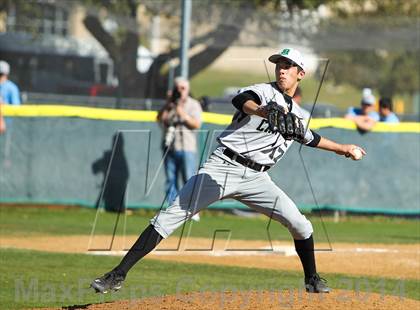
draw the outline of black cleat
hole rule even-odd
[[[312,293],[328,293],[332,290],[326,285],[327,281],[319,276],[316,272],[314,275],[313,275],[309,278],[305,278],[305,287],[307,292]]]
[[[101,277],[98,278],[93,281],[90,286],[94,289],[96,293],[107,293],[110,291],[118,291],[122,286],[122,284],[125,279],[125,277],[115,271],[110,271],[112,272],[107,273]]]

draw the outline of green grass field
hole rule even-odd
[[[308,215],[314,227],[316,241],[327,242],[327,237],[323,228],[323,223],[331,242],[378,243],[420,243],[420,226],[418,220],[386,217],[363,217],[349,216],[341,218],[340,222],[335,223],[332,217],[325,216],[321,219],[319,215]],[[97,210],[73,207],[65,209],[55,209],[24,207],[2,207],[0,209],[0,234],[14,236],[57,235],[79,235],[90,234]],[[193,224],[191,231],[191,237],[204,237],[211,238],[216,230],[231,230],[231,239],[256,240],[266,240],[268,233],[273,240],[290,240],[290,235],[284,227],[262,215],[255,218],[246,218],[213,211],[204,211],[201,221]],[[126,216],[126,234],[137,235],[147,226],[150,218],[154,215],[154,211],[140,211]],[[107,213],[99,213],[96,227],[95,234],[111,234],[117,222],[117,214]],[[117,234],[123,234],[124,222],[123,214],[118,221]],[[179,229],[174,235],[179,235],[183,229]]]
[[[179,263],[150,260],[146,259],[132,270],[123,290],[109,295],[97,295],[87,288],[91,280],[114,266],[121,259],[117,257],[93,256],[81,254],[61,254],[24,250],[0,249],[0,291],[1,309],[15,309],[33,307],[40,307],[84,305],[122,299],[138,299],[143,297],[192,291],[259,290],[275,290],[291,288],[302,288],[300,272]],[[81,208],[52,209],[42,208],[1,206],[0,211],[0,230],[1,236],[69,235],[90,233],[96,210]],[[332,242],[418,243],[420,234],[419,221],[414,219],[375,217],[347,217],[335,224],[330,217],[325,217],[324,221]],[[211,237],[215,229],[232,229],[232,238],[245,239],[264,239],[267,235],[267,217],[247,218],[207,211],[202,214],[202,220],[192,228],[192,236],[203,237]],[[369,277],[353,277],[342,274],[323,274],[328,280],[330,285],[337,289],[357,289],[364,292],[373,292],[403,296],[420,300],[420,281]],[[138,234],[147,224],[148,219],[154,214],[149,211],[140,211],[127,217],[127,234]],[[98,233],[108,234],[112,232],[116,218],[116,214],[100,213],[98,221]],[[291,240],[289,234],[276,223],[271,223],[269,230],[272,238]],[[322,240],[322,227],[318,216],[312,214],[311,220],[319,236],[316,240]]]
[[[204,95],[216,97],[222,97],[224,89],[228,87],[242,87],[257,83],[263,83],[268,81],[267,75],[238,72],[228,72],[209,69],[203,71],[193,78],[191,82],[191,86],[194,96],[199,97]],[[325,83],[322,88],[318,100],[321,103],[328,103],[333,105],[340,109],[344,110],[351,106],[359,105],[361,94],[359,90],[349,86],[339,86],[341,87],[332,86],[331,83]],[[301,82],[304,103],[313,103],[317,90],[319,86],[319,82],[314,77],[308,77]],[[271,80],[275,77],[271,74]]]

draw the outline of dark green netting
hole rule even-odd
[[[93,120],[74,118],[14,118],[6,135],[0,136],[0,202],[71,204],[93,207],[99,203],[108,208],[118,208],[121,203],[132,208],[159,208],[164,200],[164,175],[160,145],[161,133],[156,123]],[[397,214],[420,214],[420,135],[415,133],[369,133],[361,136],[357,131],[329,128],[318,131],[323,135],[344,143],[361,144],[369,154],[361,161],[355,162],[331,153],[304,147],[301,154],[309,174],[318,205],[324,209]],[[299,156],[299,145],[295,144],[285,157],[270,173],[275,182],[304,210],[311,210],[316,205]],[[205,124],[199,136],[201,148],[204,152],[203,159],[207,158],[209,151],[214,148],[217,131],[225,127]],[[245,207],[229,199],[212,206],[220,208]],[[109,176],[104,189],[104,179],[109,169]],[[115,141],[118,131],[121,135]],[[111,156],[113,160],[108,170]]]

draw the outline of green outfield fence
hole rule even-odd
[[[79,205],[87,207],[104,206],[111,209],[116,208],[122,203],[129,208],[142,208],[155,209],[160,208],[164,200],[164,173],[162,165],[162,152],[160,148],[161,132],[154,120],[157,112],[49,106],[23,106],[19,108],[9,107],[3,110],[7,118],[7,133],[0,136],[0,203]],[[350,121],[339,119],[315,120],[310,125],[321,134],[341,142],[359,144],[367,150],[368,154],[362,161],[355,162],[334,154],[306,147],[299,154],[299,145],[295,143],[283,159],[269,172],[274,181],[296,202],[301,209],[307,211],[316,209],[317,205],[311,192],[311,184],[318,206],[325,210],[339,210],[364,213],[378,213],[402,215],[420,215],[420,123],[404,123],[392,126],[379,125],[370,133],[361,135]],[[205,122],[198,135],[201,149],[200,159],[204,160],[216,145],[215,138],[231,119],[231,115],[218,115],[209,113],[204,115]],[[211,208],[246,208],[232,199],[214,204]],[[304,162],[310,178],[309,184],[300,157]]]

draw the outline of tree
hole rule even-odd
[[[420,84],[419,71],[420,65],[418,55],[419,48],[418,25],[418,16],[420,9],[420,3],[416,0],[399,1],[391,0],[356,0],[351,2],[351,6],[342,6],[343,2],[333,3],[330,7],[335,15],[319,28],[318,38],[314,42],[315,49],[322,55],[332,61],[327,77],[338,84],[347,83],[359,88],[368,87],[377,88],[382,96],[392,96],[398,93],[414,94],[418,89]],[[335,48],[328,48],[330,42],[334,42]]]
[[[418,52],[403,51],[399,50],[386,52],[382,51],[374,51],[358,50],[356,51],[341,51],[324,53],[328,58],[332,60],[332,64],[329,68],[328,74],[328,78],[338,84],[346,83],[354,86],[360,89],[364,87],[370,87],[378,90],[381,96],[387,96],[391,97],[397,94],[401,94],[406,93],[411,95],[418,91],[420,83],[419,76],[419,67]]]
[[[179,47],[175,45],[167,51],[157,56],[154,60],[148,72],[144,73],[139,73],[136,68],[137,51],[140,41],[140,36],[138,20],[138,6],[142,4],[148,14],[164,14],[169,18],[179,15],[179,3],[175,1],[148,1],[124,0],[120,1],[106,0],[90,0],[90,7],[84,20],[85,26],[107,51],[114,62],[121,91],[124,96],[149,97],[155,98],[165,96],[168,75],[165,69],[169,60],[179,55]],[[229,6],[235,6],[238,10],[215,10],[211,13],[218,16],[218,23],[211,26],[207,32],[200,36],[194,38],[191,42],[191,50],[198,45],[206,46],[203,50],[190,57],[190,78],[207,67],[218,57],[237,39],[246,20],[237,16],[248,6],[246,1],[232,2]],[[97,11],[106,11],[107,15],[117,20],[118,30],[112,33],[106,30]],[[201,1],[193,3],[208,9],[210,1]],[[225,22],[229,20],[236,21],[233,23]]]
[[[104,47],[114,61],[122,93],[126,96],[154,97],[164,97],[167,83],[167,66],[170,59],[178,56],[179,52],[178,44],[174,44],[169,50],[156,57],[148,72],[143,74],[136,71],[137,46],[140,42],[140,34],[138,20],[138,7],[142,6],[149,15],[163,15],[170,19],[176,19],[172,36],[177,37],[179,32],[180,1],[163,1],[151,0],[147,1],[133,0],[90,0],[86,3],[91,5],[87,15],[84,20],[85,26],[91,33]],[[284,2],[280,0],[247,0],[221,1],[202,0],[193,2],[194,12],[192,16],[193,22],[193,30],[199,32],[191,40],[191,51],[201,47],[201,51],[191,56],[189,60],[190,79],[214,62],[222,53],[236,41],[247,24],[252,22],[258,12],[270,12],[282,10],[281,3],[286,4],[286,10],[309,8],[314,8],[323,3],[337,1],[335,0],[288,0]],[[119,29],[112,34],[105,30],[98,12],[105,11],[107,15],[119,20]],[[199,28],[207,29],[200,34]]]
[[[0,11],[7,10],[7,6],[13,5],[24,9],[30,19],[38,4],[45,3],[70,9],[75,5],[79,5],[87,9],[83,22],[88,30],[105,49],[114,62],[116,74],[119,82],[119,92],[121,96],[152,98],[162,97],[166,94],[169,61],[177,57],[179,53],[180,0],[89,0],[81,1],[55,0],[0,0]],[[201,0],[193,2],[193,8],[191,34],[190,61],[190,79],[209,66],[231,45],[240,42],[248,46],[278,46],[281,31],[291,35],[286,38],[287,42],[312,43],[310,39],[315,26],[307,15],[309,11],[326,4],[333,6],[344,1],[330,0],[246,0],[224,1]],[[167,50],[156,56],[148,72],[143,73],[137,72],[137,50],[139,45],[148,45],[146,20],[158,15],[165,20],[170,29],[164,33],[170,44]],[[306,15],[295,17],[306,10]]]

